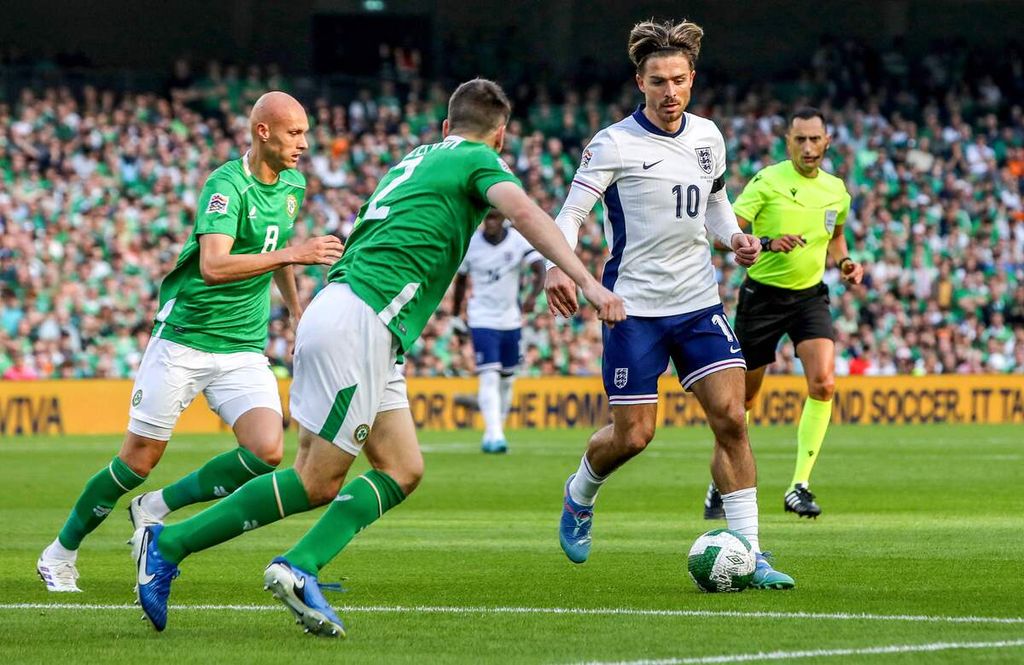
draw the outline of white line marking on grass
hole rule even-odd
[[[860,648],[762,652],[741,654],[649,660],[621,661],[602,663],[592,662],[587,665],[697,665],[816,658],[850,656],[914,653],[972,649],[999,649],[1024,647],[1024,639],[1019,640],[978,642],[942,642],[922,644],[890,645]]]
[[[1024,617],[949,616],[939,615],[897,615],[763,611],[670,610],[627,608],[600,608],[441,606],[397,606],[335,606],[338,612],[361,613],[477,614],[542,615],[646,616],[666,617],[731,618],[754,619],[764,618],[851,621],[913,622],[971,624],[1024,624]],[[0,604],[0,610],[121,610],[138,609],[137,605],[123,604],[31,603]],[[185,604],[169,606],[173,611],[211,611],[226,610],[252,612],[280,610],[280,605]]]

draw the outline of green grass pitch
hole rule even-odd
[[[126,499],[84,544],[79,557],[81,594],[49,594],[34,573],[35,558],[56,533],[86,478],[111,458],[119,438],[7,438],[0,443],[0,663],[378,663],[566,663],[600,661],[656,661],[676,663],[784,661],[858,663],[1024,662],[1024,534],[1023,446],[1020,427],[1004,426],[832,427],[813,481],[825,514],[813,522],[782,513],[782,497],[793,463],[795,428],[754,427],[752,435],[760,469],[761,540],[799,585],[791,592],[699,593],[685,575],[687,550],[698,534],[719,524],[700,519],[711,445],[705,429],[660,430],[648,451],[619,471],[605,487],[597,507],[591,561],[576,567],[560,553],[556,531],[564,480],[578,463],[587,431],[511,431],[509,456],[481,456],[476,432],[422,433],[428,472],[417,494],[362,534],[323,573],[322,582],[345,578],[346,593],[327,595],[347,624],[349,640],[318,639],[305,635],[262,587],[262,568],[309,527],[320,511],[288,519],[186,560],[173,590],[167,631],[153,632],[134,608]],[[144,490],[171,481],[233,444],[228,437],[177,436]],[[89,604],[89,608],[39,607],[46,604]],[[286,461],[295,455],[294,435],[288,438]]]

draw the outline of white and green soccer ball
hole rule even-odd
[[[742,534],[726,529],[717,529],[707,532],[697,538],[690,550],[688,558],[688,571],[691,578],[703,592],[737,592],[746,589],[750,584],[754,573],[756,561],[755,555],[750,544]]]

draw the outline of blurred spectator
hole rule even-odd
[[[1016,52],[976,73],[963,49],[945,48],[909,57],[901,43],[878,55],[853,42],[825,43],[812,55],[810,69],[774,86],[698,85],[691,111],[711,118],[721,127],[729,152],[728,189],[735,196],[758,169],[784,157],[785,113],[790,106],[811,103],[827,112],[833,140],[824,168],[845,180],[854,199],[846,230],[853,257],[868,267],[864,286],[844,289],[833,266],[827,270],[837,328],[838,374],[1024,372],[1024,110],[1019,102],[1024,64]],[[94,87],[26,89],[0,108],[0,366],[3,378],[132,376],[147,343],[160,279],[170,270],[188,233],[203,174],[243,152],[249,140],[246,115],[253,100],[265,90],[292,87],[276,67],[234,67],[211,62],[199,68],[177,61],[164,93],[119,94]],[[349,234],[358,211],[389,167],[416,145],[437,140],[448,97],[443,83],[421,79],[421,55],[413,50],[383,46],[380,76],[345,97],[304,99],[311,118],[310,155],[300,163],[308,178],[307,197],[294,232],[296,243],[314,233]],[[517,172],[530,196],[554,215],[565,195],[583,147],[597,129],[627,115],[640,99],[631,83],[615,89],[566,89],[557,98],[545,86],[519,86],[502,157]],[[588,306],[570,321],[550,317],[542,297],[522,334],[526,374],[596,375],[600,372],[601,326]],[[455,328],[450,296],[406,357],[409,375],[445,376],[470,374],[474,362],[467,338]],[[294,335],[276,297],[266,353],[279,376],[289,374]],[[581,229],[578,255],[599,275],[606,253],[600,204]],[[743,274],[728,255],[717,255],[713,260],[727,311],[732,311]],[[300,298],[307,302],[323,284],[324,270],[311,266],[297,273]],[[799,363],[788,340],[782,344],[773,372],[798,372]]]

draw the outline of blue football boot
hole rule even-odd
[[[591,531],[593,511],[593,506],[584,506],[572,500],[569,490],[569,485],[576,474],[571,474],[565,485],[564,501],[559,530],[559,538],[561,546],[567,557],[574,563],[584,563],[588,558],[591,546]]]
[[[795,588],[795,582],[792,577],[773,568],[769,560],[771,555],[767,553],[759,553],[756,553],[756,562],[754,574],[751,584],[751,588],[785,590]]]
[[[498,439],[496,440],[483,440],[481,447],[481,452],[489,454],[503,454],[507,452],[508,446],[506,439]]]
[[[346,632],[342,622],[323,596],[317,577],[294,566],[282,557],[276,557],[267,567],[264,574],[265,589],[270,591],[274,597],[284,603],[295,616],[297,624],[304,624],[305,632],[324,637],[346,638]]]
[[[158,550],[157,541],[165,526],[158,524],[143,527],[137,530],[132,540],[133,552],[137,565],[137,599],[145,614],[144,618],[148,619],[157,631],[164,631],[167,621],[167,609],[171,583],[180,573],[178,566],[165,560]]]

